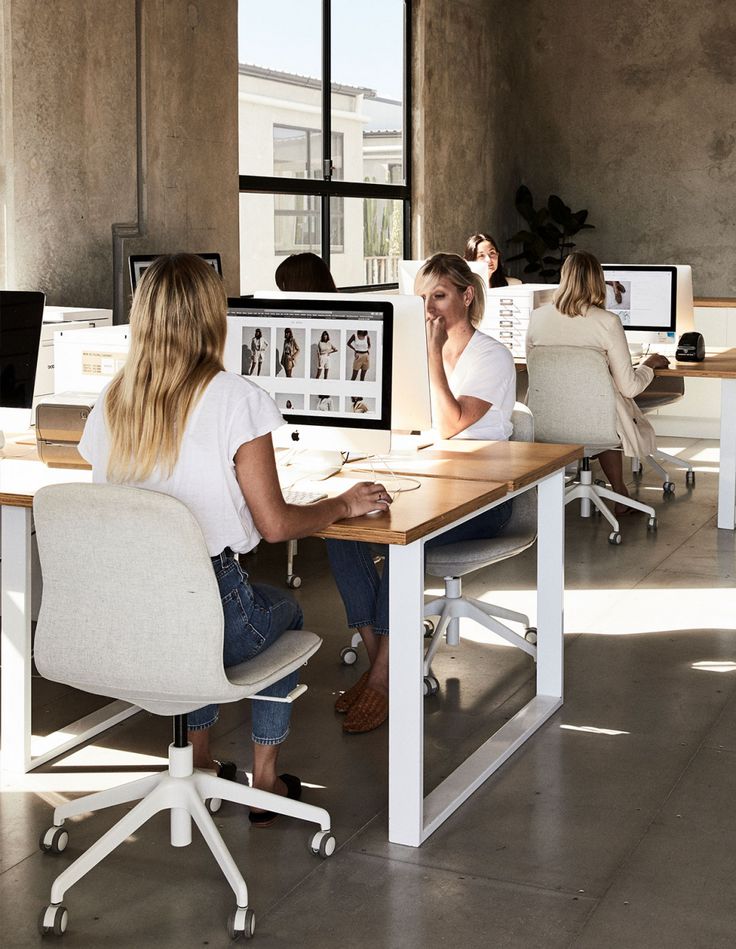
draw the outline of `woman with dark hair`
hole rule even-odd
[[[275,272],[275,281],[279,290],[286,291],[325,292],[332,293],[337,292],[337,288],[329,269],[323,260],[313,253],[307,252],[289,256],[278,266]]]
[[[319,379],[322,372],[324,373],[324,379],[327,379],[330,365],[330,358],[332,354],[338,352],[337,348],[331,343],[329,333],[325,330],[321,335],[320,340],[317,344],[317,353],[318,365],[315,379]]]
[[[487,285],[492,288],[521,284],[521,280],[507,275],[503,266],[497,242],[490,235],[483,233],[476,233],[467,239],[464,256],[465,260],[486,262],[488,269]]]

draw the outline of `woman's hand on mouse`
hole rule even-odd
[[[345,517],[350,518],[360,516],[373,511],[387,511],[391,502],[390,494],[382,484],[373,482],[360,482],[347,490],[340,496],[347,506]]]
[[[655,353],[650,355],[643,361],[643,365],[649,366],[653,369],[663,369],[669,367],[669,362],[668,358],[660,354]]]

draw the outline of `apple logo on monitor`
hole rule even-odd
[[[292,431],[291,436],[290,436],[292,441],[297,442],[300,440],[300,435],[298,430],[294,430],[296,431]]]

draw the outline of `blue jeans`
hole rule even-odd
[[[222,601],[224,617],[224,635],[223,658],[225,669],[252,659],[278,639],[285,630],[302,628],[303,618],[300,606],[286,594],[273,587],[262,585],[251,585],[236,559],[230,553],[222,553],[212,559]],[[290,703],[268,702],[257,700],[252,702],[252,741],[266,745],[280,744],[288,735],[291,710]],[[187,726],[192,730],[208,728],[218,720],[220,705],[212,704],[187,714]],[[298,673],[294,672],[269,686],[258,694],[285,697],[298,683]]]
[[[354,541],[327,540],[327,550],[332,571],[345,608],[348,628],[371,626],[376,634],[387,635],[389,630],[389,552],[387,546]],[[512,514],[512,500],[508,500],[476,517],[426,542],[425,549],[476,539],[488,539],[501,535]],[[380,576],[372,559],[375,551],[385,553],[384,571]]]

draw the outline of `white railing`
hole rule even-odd
[[[365,257],[365,285],[390,283],[394,283],[398,282],[398,269],[399,257],[395,256],[374,256],[376,257]]]

